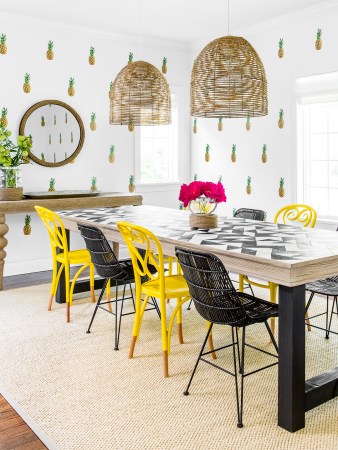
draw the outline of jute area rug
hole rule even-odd
[[[114,327],[113,317],[99,310],[90,335],[85,333],[94,306],[88,299],[76,300],[71,310],[72,322],[65,324],[65,307],[57,304],[51,312],[47,312],[49,285],[0,292],[0,390],[19,411],[48,447],[61,450],[156,449],[269,449],[338,450],[338,400],[333,400],[307,413],[305,429],[291,435],[277,426],[277,366],[246,378],[244,404],[244,429],[237,429],[234,379],[204,363],[200,364],[188,397],[182,396],[205,334],[205,325],[193,307],[189,312],[184,305],[183,325],[185,344],[179,345],[174,331],[169,363],[170,379],[163,379],[159,320],[154,311],[146,312],[134,359],[127,359],[133,320],[133,316],[124,316],[119,351],[113,349]],[[314,330],[306,333],[307,349],[307,378],[338,365],[338,336],[325,340],[323,331]],[[257,325],[248,330],[248,343],[273,351],[263,324]],[[247,348],[246,369],[250,370],[271,362],[272,358]],[[214,345],[221,346],[230,342],[230,329],[219,326],[214,329]],[[230,349],[218,353],[218,362],[232,370],[232,355]],[[319,299],[313,303],[316,309],[324,309],[325,301]],[[265,298],[266,291],[255,292]],[[334,326],[338,330],[336,316]]]

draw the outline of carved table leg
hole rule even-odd
[[[4,237],[9,230],[9,228],[5,221],[5,216],[4,214],[0,214],[0,290],[3,290],[3,275],[6,253],[4,249],[7,245],[8,242],[6,238]]]

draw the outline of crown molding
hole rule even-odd
[[[324,3],[296,11],[292,13],[285,14],[273,19],[258,23],[252,26],[231,30],[231,34],[241,36],[247,36],[276,29],[294,25],[311,20],[316,19],[320,20],[322,16],[330,15],[338,13],[338,4],[337,0],[329,0]],[[192,42],[190,49],[196,51],[202,48],[210,39],[205,38]],[[217,39],[217,36],[213,37]]]
[[[138,34],[117,33],[106,31],[101,31],[95,28],[85,27],[76,24],[64,23],[54,20],[37,18],[32,16],[18,14],[14,14],[0,11],[0,20],[3,30],[5,25],[12,26],[23,26],[42,31],[50,32],[55,31],[71,34],[78,36],[109,40],[116,42],[127,43],[131,45],[139,45],[139,40],[142,46],[146,46],[170,49],[188,52],[190,49],[190,44],[186,42],[145,36],[141,36],[141,40]]]

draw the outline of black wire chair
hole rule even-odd
[[[133,314],[135,313],[135,305],[131,283],[134,283],[134,275],[132,263],[130,259],[118,260],[103,233],[98,228],[86,225],[78,224],[78,228],[85,242],[97,274],[104,279],[104,283],[93,313],[87,332],[89,333],[98,309],[102,309],[107,312],[115,316],[115,345],[114,350],[118,350],[122,316]],[[115,300],[108,299],[107,301],[102,301],[109,279],[110,283],[115,282]],[[134,311],[123,313],[124,301],[130,299],[133,301]],[[160,317],[160,312],[156,302],[153,298],[153,308],[147,308],[146,311],[155,309]],[[118,298],[118,286],[123,284],[123,291],[122,298]],[[115,303],[115,312],[110,309],[106,309],[104,305],[110,305]],[[129,286],[131,295],[127,297],[125,296],[127,284]],[[118,303],[121,302],[120,312],[118,315]]]
[[[326,297],[326,311],[322,313],[316,314],[307,319],[313,319],[317,317],[325,315],[326,319],[325,328],[315,325],[311,321],[311,326],[318,329],[325,331],[325,338],[329,340],[330,333],[338,335],[338,333],[331,330],[331,327],[333,314],[336,314],[338,319],[338,276],[334,276],[326,279],[306,284],[306,290],[310,292],[311,294],[305,308],[305,313],[307,313],[315,294],[318,294]],[[331,297],[333,297],[332,305],[330,314],[329,299]],[[336,306],[336,312],[334,312],[334,306]]]
[[[245,208],[241,208],[237,210],[236,210],[233,216],[235,217],[244,218],[248,219],[253,220],[263,221],[265,217],[265,212],[262,210]]]
[[[186,389],[183,395],[189,395],[189,389],[197,368],[199,361],[203,361],[235,377],[238,422],[237,427],[243,428],[243,387],[244,377],[277,364],[276,362],[250,372],[246,374],[244,369],[245,353],[245,347],[248,346],[271,356],[278,357],[278,347],[267,321],[272,317],[278,317],[278,305],[260,299],[245,293],[236,291],[231,281],[228,273],[221,261],[216,256],[206,253],[201,253],[181,248],[176,248],[176,254],[189,288],[197,312],[206,320],[211,323]],[[277,355],[271,353],[248,344],[245,341],[245,333],[246,327],[258,323],[264,323],[276,351]],[[203,352],[214,324],[229,325],[232,330],[232,343],[219,348]],[[233,350],[234,373],[229,371],[202,357],[206,355],[231,346]],[[238,328],[242,328],[242,339],[240,352]],[[241,376],[241,386],[239,395],[238,371]],[[236,351],[238,358],[238,369],[237,371]]]

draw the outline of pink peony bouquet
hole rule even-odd
[[[192,181],[189,185],[183,184],[180,191],[179,200],[183,203],[184,207],[188,206],[189,202],[196,200],[200,197],[204,197],[210,200],[214,203],[226,202],[227,199],[225,193],[223,185],[220,181],[218,183],[197,181]]]

